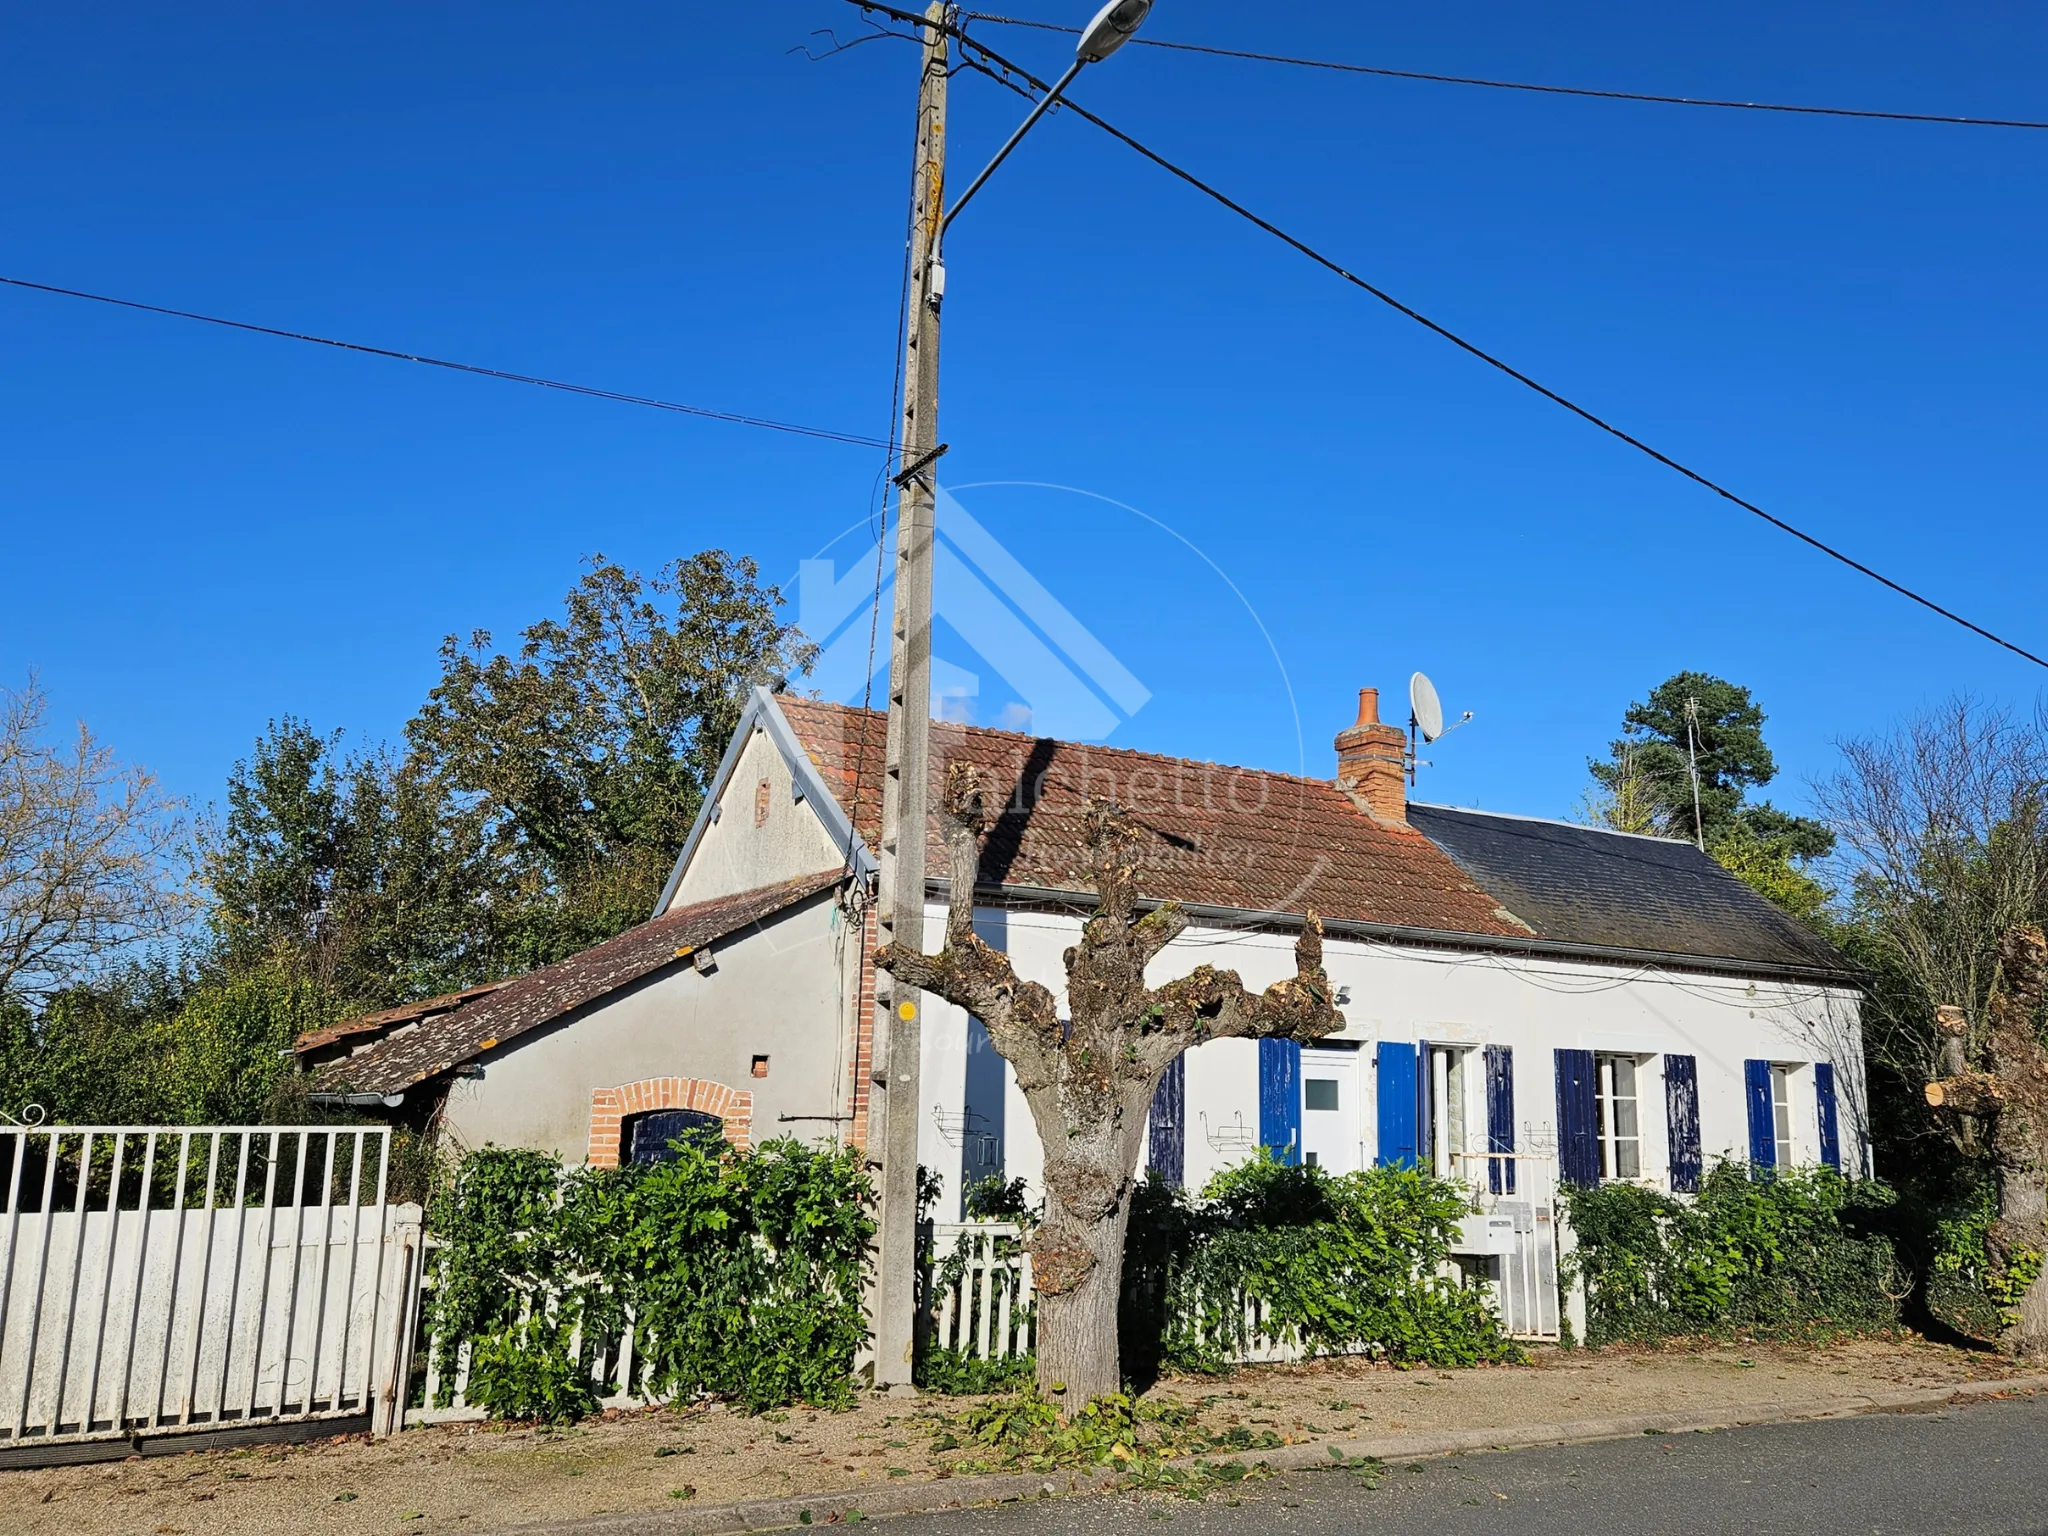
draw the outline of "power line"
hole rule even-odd
[[[2041,130],[2048,129],[2048,121],[2006,119],[1704,98],[1500,80],[1295,57],[1142,37],[1134,43],[1161,49],[1336,72],[1542,94],[1722,109],[1952,125]],[[1051,23],[969,11],[962,19],[1074,35],[1081,29]]]
[[[1319,265],[1472,356],[1623,443],[1821,553],[1933,613],[2047,670],[2048,660],[1885,575],[1657,449],[1379,288],[1098,116],[1068,97],[1061,104],[1126,146]],[[1049,85],[959,29],[953,29],[964,46],[996,66],[993,70],[963,56],[963,62],[1024,95],[1020,80],[1042,93]],[[920,22],[920,17],[871,0],[850,0],[861,7]]]
[[[863,447],[893,450],[893,444],[883,439],[713,409],[450,360],[288,330],[0,275],[0,284],[253,333],[532,386],[618,403],[635,405],[704,419]]]

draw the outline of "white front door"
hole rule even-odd
[[[1362,1086],[1359,1050],[1304,1047],[1301,1053],[1302,1111],[1301,1143],[1304,1162],[1338,1174],[1359,1171],[1364,1165],[1362,1139]]]

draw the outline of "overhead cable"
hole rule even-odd
[[[1,275],[0,284],[263,335],[522,384],[613,402],[634,405],[715,421],[852,445],[893,451],[893,444],[884,439],[718,410],[521,373],[288,330]]]
[[[1539,381],[1358,275],[1069,98],[1061,105],[1320,266],[1472,356],[1619,441],[1830,558],[1946,620],[2046,670],[2048,660],[1884,574],[1702,474]],[[955,27],[957,40],[986,63],[966,58],[963,62],[1024,95],[1030,94],[1019,81],[1042,93],[1048,84]],[[921,22],[923,18],[873,0],[849,0],[862,8]]]
[[[1322,60],[1142,37],[1131,39],[1137,45],[1182,52],[1327,71],[1541,94],[1721,109],[1948,125],[2038,130],[2048,129],[2048,121],[1921,113],[1696,97],[1501,80]],[[962,19],[1075,35],[1081,29],[1052,23],[970,11]]]

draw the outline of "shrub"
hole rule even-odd
[[[492,1412],[527,1418],[559,1400],[570,1415],[589,1405],[552,1386],[563,1366],[588,1381],[594,1352],[634,1321],[633,1390],[654,1395],[704,1393],[733,1398],[754,1412],[794,1401],[837,1404],[850,1398],[852,1357],[866,1337],[861,1292],[872,1228],[865,1175],[857,1152],[777,1140],[749,1154],[690,1137],[674,1144],[670,1162],[612,1170],[581,1168],[564,1175],[557,1161],[542,1154],[487,1148],[467,1158],[435,1202],[433,1226],[442,1244],[429,1317],[444,1349],[474,1339],[469,1396]],[[580,1358],[570,1357],[569,1339],[581,1336]]]
[[[1883,1331],[1898,1324],[1902,1277],[1889,1241],[1866,1230],[1869,1219],[1892,1201],[1889,1189],[1872,1181],[1851,1182],[1827,1168],[1776,1171],[1758,1178],[1746,1163],[1722,1162],[1707,1173],[1696,1201],[1686,1202],[1633,1184],[1609,1184],[1566,1191],[1566,1208],[1579,1247],[1566,1263],[1563,1282],[1584,1281],[1588,1343],[1645,1342],[1674,1337],[1749,1334],[1804,1336]]]
[[[499,1417],[552,1423],[580,1419],[595,1409],[597,1401],[588,1367],[571,1353],[569,1335],[549,1318],[530,1318],[504,1332],[478,1341],[472,1351],[468,1397]]]
[[[1997,1183],[1987,1177],[1941,1209],[1924,1213],[1932,1227],[1925,1297],[1928,1310],[1937,1320],[1969,1338],[1984,1343],[1996,1343],[2005,1327],[2016,1318],[2019,1299],[2038,1270],[2039,1257],[2013,1274],[1998,1274],[1989,1249],[1989,1235],[1998,1213]]]
[[[1292,1339],[1313,1353],[1365,1352],[1387,1360],[1452,1365],[1510,1358],[1516,1353],[1480,1291],[1441,1274],[1466,1198],[1455,1186],[1409,1169],[1382,1168],[1335,1176],[1315,1167],[1289,1167],[1263,1155],[1217,1175],[1198,1200],[1148,1180],[1134,1202],[1125,1270],[1123,1332],[1127,1361],[1140,1374],[1164,1364],[1211,1372],[1228,1366],[1248,1341],[1245,1301],[1259,1305],[1265,1334]]]
[[[1028,1386],[1034,1379],[1036,1367],[1035,1355],[1012,1355],[991,1361],[958,1351],[934,1346],[921,1350],[916,1365],[915,1383],[920,1389],[945,1395],[977,1395],[1009,1392]]]

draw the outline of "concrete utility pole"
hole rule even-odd
[[[931,641],[940,327],[943,269],[934,262],[943,213],[947,99],[951,5],[934,0],[926,12],[910,234],[911,286],[905,357],[903,440],[890,662],[880,873],[880,941],[914,950],[923,949],[926,865]],[[875,1075],[881,1148],[879,1243],[875,1321],[875,1386],[908,1389],[912,1383],[917,1267],[917,1185],[922,994],[882,974],[877,976],[877,1017],[884,1030],[875,1055],[884,1069]]]

